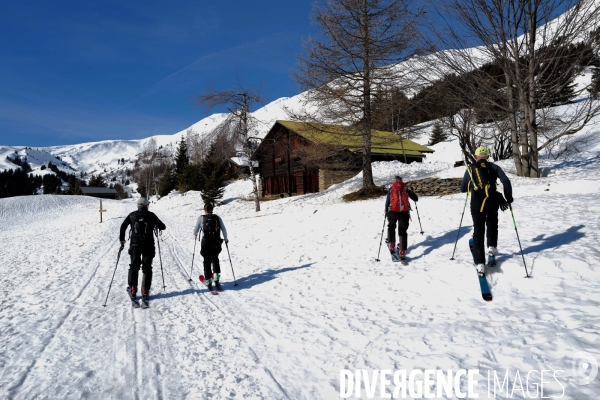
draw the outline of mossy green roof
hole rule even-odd
[[[363,138],[362,133],[355,129],[349,127],[337,125],[314,124],[292,121],[279,120],[276,122],[312,142],[321,144],[341,146],[347,148],[353,152],[361,152],[363,145]],[[403,145],[405,154],[411,156],[424,156],[424,153],[431,153],[435,151],[408,139],[403,139],[401,144],[399,136],[391,132],[376,130],[372,130],[371,143],[371,150],[372,154],[385,155],[403,155],[402,145]]]

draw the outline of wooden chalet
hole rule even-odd
[[[250,167],[247,158],[243,156],[237,156],[231,158],[226,161],[225,166],[225,175],[229,178],[238,178],[241,176],[250,176]],[[252,162],[255,171],[257,171],[258,164],[256,162]]]
[[[348,179],[360,172],[362,164],[361,158],[363,138],[360,132],[336,125],[313,125],[300,122],[277,120],[254,153],[252,159],[257,160],[260,177],[260,192],[263,197],[280,196],[310,193],[322,191],[333,185]],[[371,161],[386,161],[397,160],[411,162],[421,162],[427,152],[432,154],[433,150],[407,139],[400,140],[399,136],[391,132],[372,130]]]
[[[102,187],[80,187],[80,194],[86,196],[109,199],[116,199],[117,195],[117,191],[114,189]]]

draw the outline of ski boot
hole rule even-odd
[[[205,279],[204,275],[200,275],[200,277],[199,278],[202,283],[206,285],[211,294],[215,295],[219,293],[215,290],[214,289],[212,283],[212,279]]]
[[[216,288],[217,291],[222,292],[224,291],[220,283],[220,274],[213,274],[213,278]]]
[[[132,287],[128,287],[127,291],[129,296],[132,301],[134,301],[136,300],[137,292],[137,287],[135,286],[130,286]]]
[[[478,276],[480,277],[484,277],[485,275],[485,265],[483,264],[478,264],[475,266]]]
[[[141,305],[140,303],[142,309],[143,307],[144,309],[149,307],[149,290],[142,288],[141,292],[142,294]]]
[[[488,255],[487,266],[490,267],[494,267],[497,265],[496,262],[495,255],[497,254],[497,250],[496,247],[490,246],[488,249]]]
[[[406,250],[400,250],[399,253],[399,257],[401,261],[406,261]]]

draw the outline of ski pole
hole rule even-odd
[[[379,245],[378,255],[376,259],[377,263],[378,262],[380,261],[379,257],[380,255],[380,251],[382,243],[382,239],[385,227],[385,222],[387,215],[387,210],[386,213],[385,212],[384,217],[382,229],[380,241],[380,247]]]
[[[531,278],[531,277],[528,273],[528,272],[525,261],[522,247],[520,241],[516,224],[512,208],[511,204],[509,204],[509,206],[511,213],[512,218],[515,229],[516,234],[520,248],[521,253],[524,265],[526,272],[526,278]]]
[[[194,248],[193,253],[192,264],[189,276],[189,281],[192,282],[192,278],[191,278],[193,270],[194,261],[195,253],[195,249],[197,240],[195,238],[194,241]]]
[[[228,244],[229,243],[225,242],[227,250],[230,263],[231,269],[232,269],[232,273],[234,278],[234,286],[235,286],[239,285],[237,284],[233,268],[231,260],[230,253],[228,248]]]
[[[462,214],[460,222],[459,227],[457,234],[457,239],[456,237],[455,245],[452,256],[450,260],[454,260],[454,256],[458,240],[459,239],[460,229],[462,225],[462,221],[463,219],[469,193],[467,191],[467,196],[466,196]]]
[[[421,229],[420,234],[421,234],[425,233],[423,232],[420,218],[420,216],[419,215],[417,203],[415,201],[415,206],[419,222],[420,228]]]
[[[113,274],[111,280],[105,301],[105,302],[102,307],[106,307],[107,301],[109,294],[114,278],[118,264],[120,256],[121,253],[124,247],[124,244],[121,244],[121,246],[118,252],[118,255],[117,260]]]
[[[158,235],[158,231],[155,230],[155,234],[157,238],[157,241],[159,253],[159,257],[161,268],[161,272],[163,283],[163,290],[164,292],[166,287],[165,285],[163,268],[162,264],[162,260],[160,246],[160,240]]]

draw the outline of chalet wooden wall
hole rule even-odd
[[[261,178],[261,191],[262,197],[283,194],[289,195],[311,193],[319,191],[319,169],[316,167],[311,167],[304,165],[302,159],[298,157],[298,152],[302,146],[311,146],[311,143],[295,133],[281,127],[269,140],[272,144],[266,147],[259,163],[260,174]]]

